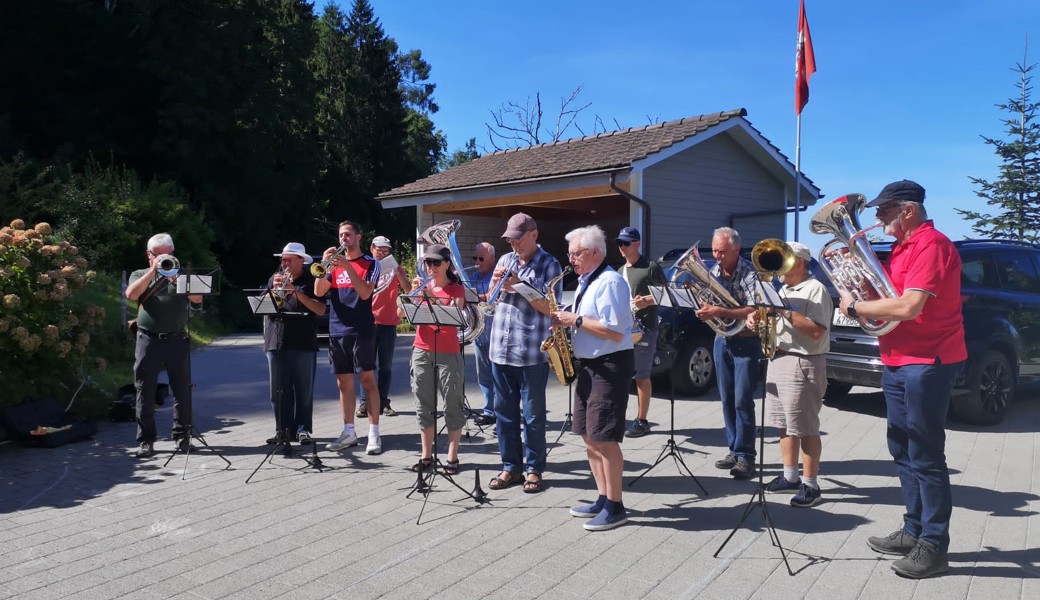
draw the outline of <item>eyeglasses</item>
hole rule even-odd
[[[616,241],[618,247],[628,247],[631,243],[632,242],[621,240],[617,240],[617,243]]]
[[[901,209],[904,204],[897,202],[877,207],[876,212],[877,215],[886,214],[894,209]]]
[[[585,253],[591,249],[585,248],[577,251],[568,252],[568,258],[570,259],[579,258]]]
[[[424,259],[424,264],[428,266],[438,267],[442,265],[444,261],[439,259],[426,258],[428,259]]]
[[[480,262],[484,262],[486,258],[482,257],[474,256],[472,258],[473,261]]]

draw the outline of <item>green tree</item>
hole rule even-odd
[[[476,138],[470,138],[467,142],[464,148],[455,151],[449,155],[442,158],[439,165],[439,170],[445,170],[465,163],[480,157],[480,155],[476,148]]]
[[[1039,103],[1032,99],[1031,74],[1037,63],[1027,64],[1026,58],[1011,70],[1018,74],[1017,88],[1018,96],[996,106],[1011,115],[1003,120],[1007,138],[1003,140],[982,136],[986,144],[991,145],[1001,162],[998,177],[991,181],[976,176],[969,179],[978,186],[977,196],[986,200],[986,204],[994,209],[992,213],[956,209],[965,219],[975,221],[972,230],[980,236],[1006,238],[1034,242],[1040,241],[1040,123],[1036,120]]]

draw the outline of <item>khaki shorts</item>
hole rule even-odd
[[[788,435],[799,437],[818,436],[820,432],[820,422],[819,415],[822,405],[822,398],[826,388],[826,355],[801,356],[788,354],[781,354],[769,362],[766,382],[767,424],[774,427],[785,429]]]

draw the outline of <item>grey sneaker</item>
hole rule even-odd
[[[303,430],[297,433],[297,439],[300,444],[309,444],[313,443],[313,438],[310,432]]]
[[[153,443],[149,442],[141,442],[139,448],[134,455],[139,458],[148,458],[154,456],[155,452],[154,451]]]
[[[367,408],[365,404],[360,404],[355,413],[355,418],[367,418]]]
[[[631,426],[624,433],[625,437],[635,438],[644,436],[651,431],[651,427],[646,419],[638,419],[638,418],[633,421]]]
[[[736,464],[730,471],[731,476],[738,479],[749,479],[755,474],[755,465],[754,460],[744,457],[740,457],[736,459]]]
[[[790,503],[792,507],[806,508],[814,506],[820,502],[822,494],[820,489],[809,486],[803,483],[799,487],[798,493],[791,499]]]
[[[917,546],[918,539],[908,534],[902,528],[884,537],[879,537],[873,536],[868,538],[867,545],[875,551],[884,554],[905,556]]]
[[[779,475],[764,486],[764,491],[768,493],[787,493],[794,494],[799,492],[800,482],[792,482],[786,479],[783,475]]]
[[[892,570],[901,576],[914,579],[920,579],[930,577],[944,573],[949,570],[949,564],[945,553],[940,553],[936,547],[929,543],[919,540],[907,556],[893,562],[891,566]]]
[[[350,447],[356,446],[358,443],[358,439],[355,433],[348,433],[344,430],[337,439],[327,445],[327,449],[331,451],[338,451]]]
[[[376,455],[381,454],[382,450],[381,439],[380,435],[370,433],[367,440],[366,453],[369,455]]]
[[[724,470],[729,470],[736,466],[737,460],[734,455],[731,454],[715,462],[715,466],[717,469]]]
[[[595,503],[580,505],[570,508],[569,514],[574,517],[581,518],[594,518],[602,511],[603,507]]]

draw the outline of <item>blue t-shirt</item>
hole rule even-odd
[[[374,331],[375,320],[372,310],[372,297],[363,300],[355,290],[345,269],[334,268],[325,276],[331,285],[329,292],[330,317],[329,324],[329,336],[362,335],[371,335]],[[379,262],[367,254],[350,260],[354,268],[365,281],[375,284],[379,276]]]

